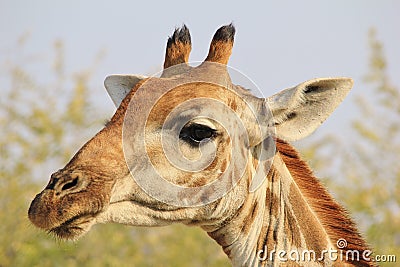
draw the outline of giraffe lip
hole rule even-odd
[[[58,237],[62,239],[76,239],[83,235],[90,230],[91,226],[93,225],[96,214],[88,213],[80,214],[73,217],[65,221],[59,225],[49,230],[49,233],[55,234]]]

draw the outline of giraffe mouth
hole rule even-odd
[[[82,214],[75,216],[62,223],[58,226],[51,229],[48,232],[55,235],[57,238],[69,240],[75,240],[86,234],[95,223],[94,221],[96,214]]]

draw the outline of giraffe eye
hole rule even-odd
[[[179,135],[180,139],[181,139],[188,142],[193,145],[197,145],[202,141],[213,138],[216,134],[216,130],[204,125],[200,124],[189,124],[191,125],[184,126],[181,131]]]

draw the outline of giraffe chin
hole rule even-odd
[[[83,236],[90,231],[91,227],[95,224],[95,215],[91,214],[85,214],[83,215],[79,215],[72,218],[64,222],[60,225],[49,230],[49,233],[54,234],[58,238],[65,240],[77,240]]]

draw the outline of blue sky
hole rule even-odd
[[[400,34],[399,1],[344,0],[330,1],[237,1],[195,1],[162,1],[158,3],[151,1],[60,1],[40,0],[32,1],[10,0],[0,0],[0,62],[24,60],[21,56],[11,52],[19,37],[29,33],[28,53],[41,55],[50,60],[53,41],[60,39],[65,43],[65,57],[67,70],[76,71],[89,66],[99,51],[105,51],[106,55],[96,69],[91,85],[98,101],[111,113],[114,108],[103,86],[104,77],[113,73],[152,73],[160,68],[163,61],[166,41],[176,26],[181,26],[184,22],[191,31],[193,48],[190,60],[195,61],[203,60],[207,53],[209,43],[216,29],[222,25],[233,22],[237,30],[233,53],[229,64],[250,77],[267,96],[311,78],[329,76],[350,76],[356,81],[351,96],[366,90],[361,78],[367,72],[368,60],[368,31],[372,26],[377,29],[379,39],[384,43],[390,76],[394,84],[400,85]],[[346,99],[344,103],[325,124],[319,132],[328,132],[347,122],[350,114],[354,111],[354,105],[351,100]],[[37,80],[46,80],[47,70],[39,66],[33,70]],[[0,79],[0,90],[5,90],[6,84],[4,79]]]

